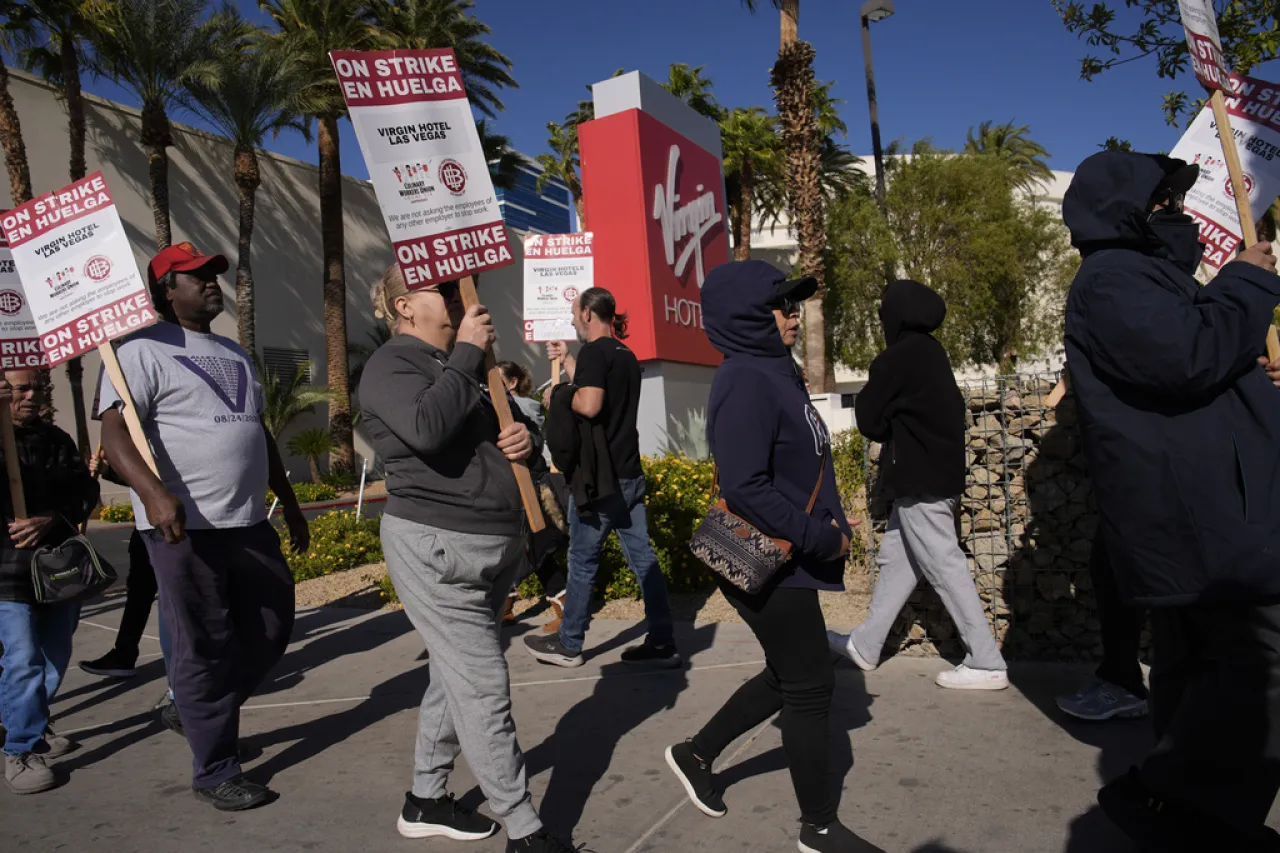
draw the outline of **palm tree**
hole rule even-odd
[[[821,137],[817,117],[812,107],[814,82],[813,66],[814,52],[813,46],[798,39],[799,0],[771,0],[771,4],[780,11],[780,50],[771,74],[786,156],[788,176],[788,204],[799,247],[799,267],[802,274],[814,276],[820,285],[816,296],[806,303],[804,315],[805,361],[808,382],[815,392],[827,392],[834,386],[834,371],[828,355],[822,302],[825,292],[825,214],[822,184]],[[760,0],[741,0],[753,13],[760,4]]]
[[[720,123],[724,154],[724,166],[727,190],[730,200],[730,215],[734,236],[734,259],[740,261],[750,259],[753,218],[757,207],[756,185],[760,180],[776,182],[781,170],[781,147],[776,131],[776,120],[761,107],[733,108]]]
[[[329,421],[333,447],[333,466],[351,468],[354,463],[351,402],[347,356],[346,289],[341,162],[338,122],[347,110],[330,63],[329,50],[379,48],[376,31],[364,20],[365,4],[356,0],[260,0],[260,7],[272,17],[280,31],[272,38],[300,64],[307,83],[305,93],[318,126],[319,187],[327,382],[331,396],[329,403]]]
[[[661,85],[699,114],[718,122],[726,116],[726,109],[718,103],[712,92],[714,82],[703,74],[704,65],[693,68],[684,63],[674,63],[669,68],[668,81]]]
[[[519,168],[523,161],[520,155],[511,147],[509,137],[489,130],[487,120],[476,121],[477,130],[493,184],[497,188],[510,190],[515,187],[519,172]]]
[[[1050,155],[1047,149],[1030,137],[1030,129],[1028,125],[1017,126],[1010,122],[998,125],[989,120],[981,123],[976,130],[971,127],[967,134],[964,152],[972,154],[994,156],[1006,162],[1015,175],[1015,185],[1028,190],[1037,185],[1044,185],[1052,180],[1053,174],[1044,159]]]
[[[848,146],[836,140],[836,135],[847,137],[848,129],[846,123],[840,118],[838,108],[844,101],[831,95],[832,81],[814,84],[812,92],[812,103],[821,138],[820,153],[821,186],[824,199],[828,204],[843,198],[856,189],[867,185],[868,177],[858,169],[861,161],[849,150]]]
[[[19,117],[10,91],[7,66],[0,60],[0,145],[3,149],[10,184],[12,205],[16,207],[32,199],[33,191],[29,164]],[[29,10],[23,0],[3,0],[0,4],[0,14],[4,19],[0,24],[0,45],[9,48],[21,43],[29,36],[31,24]]]
[[[174,144],[168,111],[180,103],[187,86],[200,82],[212,82],[217,69],[213,58],[215,42],[226,33],[226,11],[208,17],[205,0],[115,0],[86,6],[91,27],[89,37],[95,49],[91,64],[95,73],[109,77],[135,94],[142,106],[140,142],[147,150],[153,217],[158,250],[172,243],[169,197],[167,149]]]
[[[273,369],[266,366],[257,354],[253,352],[252,357],[263,388],[263,406],[262,423],[270,434],[278,439],[291,423],[303,414],[311,413],[315,406],[328,402],[329,396],[327,389],[309,384],[305,381],[306,371],[302,366],[291,376],[280,376]]]
[[[286,129],[297,130],[310,143],[309,128],[299,116],[311,113],[313,106],[306,101],[310,92],[300,74],[300,67],[293,57],[261,38],[245,38],[218,51],[216,76],[211,82],[194,84],[190,91],[194,103],[210,122],[232,141],[234,147],[233,172],[239,195],[239,233],[236,278],[236,304],[239,341],[248,353],[256,353],[254,285],[251,262],[251,248],[255,214],[255,197],[261,181],[257,152],[270,134],[273,138]]]
[[[85,105],[81,82],[84,49],[89,27],[78,0],[27,0],[26,6],[31,26],[19,42],[22,63],[27,69],[35,71],[58,87],[68,112],[69,146],[69,179],[73,184],[87,175]],[[87,458],[91,451],[83,388],[83,360],[77,357],[67,361],[66,372],[72,396],[77,445],[82,457]]]
[[[306,458],[309,463],[312,483],[321,483],[323,478],[320,471],[319,462],[320,458],[334,450],[334,441],[329,431],[323,428],[309,428],[298,432],[288,443],[287,448],[291,454]]]
[[[498,90],[505,87],[518,88],[511,74],[512,61],[482,39],[491,35],[491,28],[473,15],[474,0],[370,0],[366,17],[376,27],[382,47],[405,49],[453,49],[469,100],[480,113],[491,118],[504,108]]]
[[[579,231],[589,230],[586,221],[582,186],[579,174],[580,164],[578,142],[577,123],[567,119],[566,123],[548,122],[547,127],[549,136],[548,143],[551,153],[538,154],[536,159],[542,169],[535,188],[541,194],[549,182],[555,178],[561,181],[568,187],[577,215]]]

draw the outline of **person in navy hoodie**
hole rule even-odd
[[[708,440],[718,466],[721,495],[731,510],[770,536],[792,542],[794,556],[759,594],[747,595],[719,577],[718,586],[756,636],[766,654],[765,670],[742,686],[691,740],[668,748],[665,758],[697,808],[712,818],[725,816],[727,809],[711,770],[712,763],[734,740],[781,710],[782,739],[801,813],[800,850],[812,853],[873,853],[879,849],[840,824],[829,780],[829,713],[834,677],[818,590],[844,590],[843,573],[852,531],[839,499],[827,428],[812,405],[791,351],[798,333],[800,304],[815,293],[818,284],[812,277],[791,281],[767,262],[746,261],[720,265],[708,274],[701,293],[704,324],[711,342],[725,357],[713,380],[708,409]],[[821,486],[812,514],[804,511],[821,476]]]

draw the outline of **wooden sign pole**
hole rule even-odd
[[[1243,243],[1246,249],[1258,242],[1256,228],[1243,175],[1243,171],[1222,90],[1216,88],[1209,99],[1218,130],[1218,135],[1228,170],[1241,228]],[[1265,345],[1268,360],[1273,362],[1280,358],[1280,337],[1273,323],[1268,328]],[[1047,407],[1053,408],[1060,402],[1069,387],[1067,376],[1064,370],[1063,377],[1046,400]]]
[[[1229,174],[1242,230],[1243,241],[1246,248],[1253,246],[1257,241],[1256,227],[1250,206],[1248,192],[1243,176],[1243,171],[1222,90],[1217,88],[1212,93],[1210,101],[1218,129],[1218,134]],[[1268,327],[1266,342],[1268,361],[1280,360],[1280,337],[1274,324]]]
[[[11,408],[7,405],[0,407],[0,435],[2,439],[9,490],[15,521],[28,518],[27,510],[12,416]]]
[[[562,362],[560,357],[552,360],[552,388],[561,383]],[[550,469],[552,473],[560,473],[554,462],[551,462]]]
[[[159,478],[158,468],[143,430],[142,425],[133,402],[113,345],[108,342],[98,346],[104,369],[123,405],[122,414],[131,437],[140,455],[152,472]]]
[[[545,525],[537,492],[527,465],[524,461],[514,461],[512,465],[531,532],[536,533],[544,529]],[[491,400],[499,420],[500,428],[505,429],[514,422],[508,399],[506,386],[501,371],[497,366],[492,347],[486,354],[486,368]],[[467,309],[479,303],[473,276],[466,276],[460,280],[460,289],[464,304]]]

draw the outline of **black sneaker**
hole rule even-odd
[[[457,841],[479,841],[490,837],[498,832],[499,826],[495,821],[457,804],[451,794],[434,800],[415,797],[411,792],[406,794],[405,803],[397,823],[397,829],[403,837],[411,839],[442,837]]]
[[[241,775],[228,780],[213,788],[203,788],[193,787],[193,792],[196,798],[211,805],[219,811],[242,811],[256,807],[266,802],[270,796],[269,790],[264,786],[251,782]]]
[[[803,853],[886,853],[883,849],[876,846],[858,836],[838,821],[834,821],[825,826],[819,827],[803,822],[797,848]]]
[[[625,649],[620,658],[624,663],[667,668],[675,668],[681,666],[682,660],[674,645],[660,646],[651,645],[646,640],[644,644]]]
[[[585,662],[581,652],[572,652],[563,646],[557,634],[540,636],[536,635],[525,636],[525,645],[532,656],[540,662],[567,668],[572,668],[580,666]]]
[[[722,796],[715,786],[710,762],[698,757],[693,750],[690,741],[667,747],[665,754],[667,764],[677,776],[693,804],[706,815],[715,818],[723,817],[727,812]]]
[[[159,713],[159,721],[165,728],[185,738],[185,730],[178,710],[175,702],[170,699],[164,704]]]
[[[575,853],[574,847],[570,844],[550,835],[543,829],[534,834],[518,839],[511,839],[508,846],[508,853]]]
[[[133,678],[136,674],[136,655],[131,656],[114,648],[105,655],[93,661],[81,661],[77,664],[84,672],[96,676],[123,679]]]

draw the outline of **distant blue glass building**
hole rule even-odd
[[[555,179],[548,182],[541,194],[537,191],[537,182],[543,170],[535,161],[524,158],[518,170],[516,186],[511,190],[496,189],[496,194],[506,225],[513,230],[548,234],[569,233],[573,231],[573,221],[571,209],[571,200],[566,184]]]

